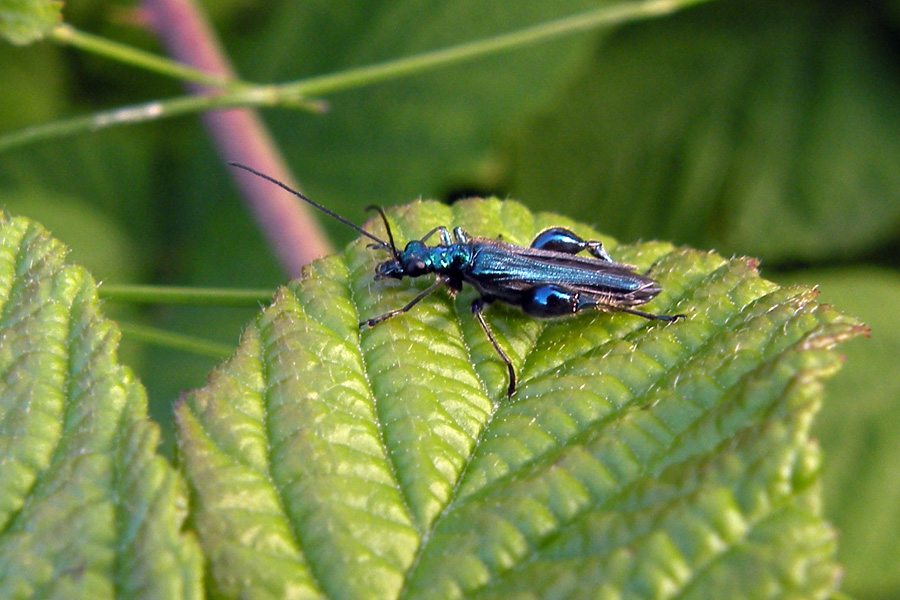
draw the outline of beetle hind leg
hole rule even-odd
[[[612,310],[623,312],[644,318],[650,320],[656,320],[666,322],[674,322],[683,319],[687,316],[683,314],[669,315],[663,315],[650,313],[634,309],[622,307],[611,307]]]
[[[530,315],[541,318],[550,318],[563,316],[576,313],[586,309],[592,309],[610,312],[623,312],[647,319],[668,322],[673,322],[684,318],[683,314],[671,316],[667,315],[659,315],[635,309],[617,301],[613,296],[598,293],[594,294],[579,291],[555,284],[538,285],[523,291],[520,305],[524,312]]]
[[[531,248],[549,250],[573,255],[585,250],[597,259],[610,263],[615,262],[606,251],[600,241],[585,240],[570,230],[560,227],[554,227],[543,231],[532,241]]]
[[[544,284],[533,286],[527,289],[523,290],[520,302],[520,306],[525,313],[539,318],[550,318],[573,314],[585,308],[593,308],[598,304],[597,300],[588,295],[558,284]]]

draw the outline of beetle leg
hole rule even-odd
[[[535,317],[550,318],[572,314],[584,308],[596,305],[595,301],[588,296],[566,287],[554,284],[545,284],[532,287],[522,291],[522,300],[520,305],[524,312]],[[583,295],[587,300],[587,304],[582,299]]]
[[[446,226],[438,226],[433,229],[424,235],[420,240],[423,244],[432,236],[437,233],[441,241],[441,246],[449,246],[452,242],[449,231]]]
[[[485,303],[481,297],[474,299],[471,305],[471,310],[489,340],[497,353],[506,366],[508,371],[509,384],[507,391],[507,397],[512,396],[516,388],[516,377],[514,368],[509,357],[499,344],[493,334],[483,316],[483,310]]]
[[[463,244],[469,243],[471,237],[460,227],[454,227],[453,233],[456,243]]]
[[[523,291],[521,306],[524,312],[536,317],[549,318],[572,314],[590,308],[612,312],[623,312],[652,320],[673,322],[685,317],[681,314],[672,316],[654,314],[627,307],[615,301],[615,298],[607,295],[575,291],[564,286],[549,284],[532,287]]]
[[[554,251],[569,254],[574,254],[586,250],[595,257],[606,262],[615,262],[604,249],[601,242],[585,240],[570,230],[560,227],[555,227],[543,231],[534,239],[531,245],[532,248]]]
[[[612,306],[611,309],[619,312],[623,312],[641,317],[650,320],[657,320],[667,322],[675,322],[686,317],[684,314],[670,315],[658,315],[634,309],[621,307]]]
[[[422,300],[433,292],[439,287],[446,283],[443,278],[438,278],[433,284],[419,294],[403,307],[398,309],[392,310],[379,316],[360,322],[359,328],[372,327],[378,324],[393,317],[407,312]]]

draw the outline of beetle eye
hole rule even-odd
[[[410,261],[406,266],[406,270],[409,275],[413,277],[423,274],[426,270],[426,266],[424,261],[420,260],[416,260],[414,261]]]

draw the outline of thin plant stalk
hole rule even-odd
[[[218,288],[196,288],[141,285],[119,285],[101,284],[98,289],[99,296],[106,301],[128,303],[142,303],[176,305],[194,305],[228,307],[255,307],[271,301],[274,291],[270,289],[245,290]]]
[[[120,322],[119,327],[123,334],[132,340],[178,350],[189,353],[221,359],[231,356],[235,350],[234,346],[212,342],[197,337],[180,334],[137,324]]]

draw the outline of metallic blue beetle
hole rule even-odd
[[[483,315],[484,304],[498,301],[517,306],[532,317],[549,318],[573,314],[585,309],[628,313],[652,320],[672,322],[684,317],[651,314],[632,308],[647,303],[661,292],[661,287],[655,280],[635,272],[635,267],[615,262],[603,248],[601,242],[584,240],[569,230],[557,227],[542,231],[527,248],[492,239],[472,237],[457,226],[451,235],[447,227],[437,227],[418,240],[410,241],[402,251],[397,248],[386,216],[380,208],[375,207],[385,224],[389,241],[384,241],[280,182],[245,165],[228,163],[270,181],[375,242],[369,247],[389,251],[392,258],[377,264],[375,279],[415,277],[435,273],[436,281],[402,307],[359,323],[361,327],[372,327],[388,319],[408,311],[439,287],[446,286],[454,296],[466,282],[480,293],[471,305],[471,310],[508,371],[507,395],[511,396],[516,388],[515,370],[509,357],[496,340]],[[429,247],[425,242],[437,233],[439,245]],[[585,250],[593,257],[576,255]]]

